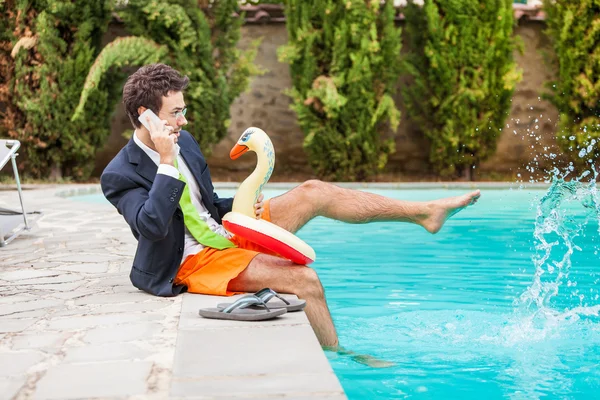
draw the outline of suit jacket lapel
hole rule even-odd
[[[180,153],[199,186],[202,197],[204,201],[212,202],[207,189],[202,179],[202,157],[199,151],[195,151],[197,145],[192,140],[188,141],[184,138],[180,143]],[[129,161],[133,164],[137,164],[136,172],[143,177],[153,183],[157,172],[158,167],[150,158],[135,142],[132,137],[127,146],[127,150],[129,155]]]
[[[136,172],[143,177],[153,183],[157,172],[158,167],[142,149],[134,142],[132,137],[127,146],[127,150],[129,155],[129,159],[130,163],[137,165]]]

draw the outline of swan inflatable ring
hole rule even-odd
[[[232,210],[223,217],[223,226],[230,232],[245,238],[268,249],[297,264],[306,265],[315,261],[316,255],[312,247],[290,232],[268,221],[255,219],[254,205],[273,171],[275,162],[275,152],[271,141],[266,133],[258,128],[251,127],[244,131],[240,138],[230,152],[230,159],[236,159],[249,150],[257,153],[257,164],[254,172],[242,182],[234,198]]]

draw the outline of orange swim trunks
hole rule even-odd
[[[238,236],[234,236],[231,240],[237,247],[220,250],[212,248],[205,248],[200,252],[187,258],[180,268],[175,279],[176,284],[187,286],[188,292],[212,295],[230,296],[236,294],[227,290],[229,282],[240,274],[247,267],[254,257],[260,253],[275,255],[272,251]],[[268,199],[265,203],[262,219],[270,222],[270,203]]]

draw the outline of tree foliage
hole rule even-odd
[[[365,179],[383,168],[387,162],[388,155],[394,151],[393,139],[382,140],[381,133],[385,122],[396,128],[399,122],[400,113],[397,109],[392,98],[400,70],[401,31],[394,24],[395,9],[391,0],[381,6],[379,0],[285,0],[288,36],[288,44],[280,49],[280,59],[290,64],[293,86],[290,92],[293,102],[292,108],[298,115],[299,123],[305,134],[304,147],[308,154],[311,165],[319,176],[330,179],[355,181]]]
[[[547,14],[548,34],[553,42],[555,53],[554,61],[557,72],[557,79],[549,84],[551,91],[550,99],[560,112],[559,127],[557,134],[558,143],[578,164],[585,164],[600,157],[600,146],[594,144],[600,139],[600,2],[593,0],[568,1],[558,0],[554,1],[545,1],[544,6]]]
[[[190,78],[190,87],[186,90],[187,118],[190,123],[186,128],[194,135],[206,153],[210,153],[210,145],[216,143],[226,135],[229,124],[229,108],[233,101],[247,88],[250,76],[261,72],[253,63],[259,42],[254,42],[249,50],[242,52],[236,47],[240,37],[240,29],[244,19],[236,16],[238,5],[236,0],[221,0],[210,3],[203,11],[196,0],[129,0],[126,6],[119,10],[119,15],[123,20],[129,32],[138,37],[146,40],[147,45],[151,45],[150,40],[162,53],[159,59]],[[113,59],[116,66],[120,63],[144,65],[143,60],[136,60],[137,52],[127,52],[128,42],[113,43],[110,52],[120,57]],[[91,70],[89,79],[98,82],[104,76],[100,74],[93,75]],[[81,98],[85,101],[85,90]]]
[[[444,176],[453,176],[458,173],[471,179],[473,168],[495,151],[498,138],[510,109],[512,94],[520,77],[512,56],[516,45],[513,36],[514,17],[511,0],[425,0],[422,8],[411,2],[406,9],[406,28],[412,51],[405,63],[408,72],[414,79],[414,83],[405,87],[404,95],[410,117],[417,123],[431,143],[430,159],[436,169]]]
[[[92,160],[98,147],[102,145],[108,134],[110,107],[109,95],[115,91],[110,79],[90,92],[85,111],[94,118],[81,119],[75,123],[70,122],[73,111],[77,105],[86,75],[96,56],[96,49],[110,18],[111,7],[109,1],[61,0],[7,0],[2,5],[3,24],[0,28],[0,68],[2,72],[0,80],[0,135],[19,140],[22,144],[20,161],[27,163],[26,174],[46,178],[51,172],[57,177],[64,173],[77,178],[87,178],[93,167]]]
[[[122,37],[116,39],[104,47],[89,71],[81,94],[80,101],[74,114],[72,120],[76,120],[85,116],[85,107],[89,96],[102,83],[102,79],[114,68],[119,68],[132,65],[143,65],[157,62],[166,58],[168,52],[166,46],[161,46],[150,40],[139,37]]]
[[[19,139],[22,143],[26,175],[38,177],[67,176],[83,180],[92,173],[96,153],[109,137],[110,117],[120,97],[126,75],[123,66],[138,66],[162,60],[190,77],[191,82],[187,97],[189,109],[190,130],[205,148],[216,142],[226,134],[231,103],[248,85],[249,76],[258,70],[252,64],[258,43],[244,53],[236,48],[243,19],[236,14],[238,7],[236,0],[221,0],[207,3],[207,9],[201,9],[196,0],[131,0],[117,3],[113,0],[4,0],[0,4],[4,24],[0,28],[0,136]],[[101,39],[115,11],[125,23],[125,28],[136,37],[118,38],[102,50]]]

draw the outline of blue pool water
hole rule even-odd
[[[396,363],[392,368],[376,369],[357,363],[349,356],[328,352],[328,357],[350,399],[481,399],[596,398],[600,387],[600,252],[597,206],[587,192],[576,198],[562,187],[549,194],[540,208],[546,190],[484,190],[478,203],[454,216],[437,235],[430,235],[418,226],[401,223],[378,223],[354,226],[317,217],[297,234],[315,248],[318,258],[314,265],[322,280],[341,344],[349,350]],[[425,200],[461,194],[464,190],[370,190],[384,195],[404,200]],[[232,196],[234,191],[219,191],[220,196]],[[271,197],[282,192],[269,190],[264,195]]]

